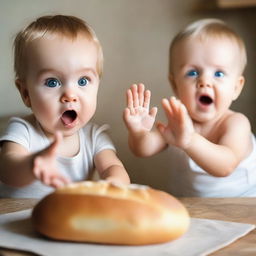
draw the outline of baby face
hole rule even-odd
[[[172,83],[177,97],[185,104],[192,119],[197,122],[205,122],[211,120],[216,120],[226,113],[232,103],[239,95],[245,79],[241,76],[240,53],[238,46],[232,41],[228,39],[221,38],[201,39],[197,37],[193,37],[185,40],[175,46],[172,59],[173,67],[172,73],[170,77]]]
[[[24,90],[22,93],[24,102],[30,107],[46,134],[52,134],[57,130],[62,131],[64,136],[72,135],[88,122],[94,114],[96,109],[97,95],[99,84],[99,78],[96,67],[97,63],[98,55],[97,47],[83,35],[78,35],[78,38],[72,39],[58,35],[52,35],[54,36],[37,39],[30,44],[29,51],[27,55],[26,78],[23,85]]]

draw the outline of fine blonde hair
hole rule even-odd
[[[13,44],[14,48],[14,64],[15,78],[21,80],[25,79],[26,69],[26,55],[28,51],[28,47],[29,43],[36,39],[56,34],[65,36],[71,39],[75,39],[79,34],[84,34],[90,41],[94,42],[98,50],[97,71],[100,78],[102,76],[103,66],[103,54],[101,45],[94,31],[86,22],[79,18],[73,16],[61,15],[56,15],[52,16],[44,16],[40,17],[34,21],[29,25],[17,34]]]
[[[171,43],[169,51],[169,76],[172,72],[173,66],[176,63],[172,63],[172,56],[175,49],[174,49],[177,44],[184,40],[195,37],[202,39],[208,39],[221,38],[228,39],[234,42],[238,47],[240,51],[240,60],[239,64],[241,65],[241,73],[243,73],[247,63],[246,49],[245,44],[242,38],[232,29],[224,22],[218,19],[201,19],[189,25],[175,36]]]

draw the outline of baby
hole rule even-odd
[[[89,122],[95,113],[99,84],[102,73],[103,59],[102,48],[93,30],[81,19],[71,16],[56,15],[40,17],[17,35],[14,43],[15,59],[16,84],[25,105],[32,110],[32,114],[22,118],[15,117],[11,119],[5,132],[1,138],[0,171],[0,197],[42,197],[56,188],[71,182],[85,180],[90,178],[94,169],[98,171],[100,178],[111,182],[129,184],[129,177],[123,165],[116,155],[114,146],[105,131],[107,129],[106,124],[102,126]]]
[[[152,130],[157,112],[157,108],[150,109],[150,91],[145,89],[143,84],[133,85],[127,92],[127,107],[124,112],[124,120],[129,132],[129,144],[132,151],[138,156],[145,157],[154,155],[168,147],[170,151],[170,177],[169,181],[170,192],[177,196],[224,197],[256,196],[256,157],[255,138],[252,134],[249,121],[244,115],[230,109],[232,102],[238,98],[244,85],[243,71],[246,65],[246,52],[243,40],[230,28],[224,22],[214,19],[204,19],[191,24],[178,34],[171,43],[169,61],[169,79],[176,97],[166,98],[161,102],[169,123],[165,124],[158,122],[156,130]]]

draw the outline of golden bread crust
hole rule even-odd
[[[77,183],[58,189],[41,200],[34,208],[32,214],[32,219],[36,230],[47,237],[59,240],[113,244],[139,245],[166,242],[177,238],[184,234],[188,228],[189,224],[189,216],[185,207],[174,197],[162,191],[153,189],[149,187],[137,185],[119,186],[105,182],[91,182],[87,181]]]

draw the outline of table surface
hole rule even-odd
[[[187,208],[191,217],[200,218],[212,219],[245,223],[256,224],[256,198],[180,198],[180,200]],[[256,255],[256,245],[255,241],[256,235],[256,228],[253,231],[226,247],[210,255],[227,256]],[[37,200],[35,199],[0,199],[0,213],[7,213],[32,208],[36,204]],[[34,254],[4,249],[0,247],[0,256],[30,256]]]

